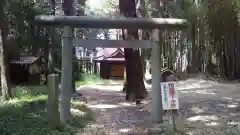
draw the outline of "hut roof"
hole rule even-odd
[[[123,48],[106,48],[103,50],[103,54],[99,56],[94,58],[93,60],[96,61],[125,61],[125,58]]]

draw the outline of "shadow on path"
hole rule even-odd
[[[182,81],[177,83],[176,86],[179,91],[180,109],[179,113],[179,117],[177,119],[177,127],[187,134],[196,135],[208,134],[209,135],[225,135],[226,133],[224,129],[228,129],[232,125],[235,127],[240,124],[240,107],[239,109],[240,94],[236,94],[240,92],[238,92],[239,84],[221,84],[191,79],[193,80]],[[120,132],[129,132],[132,130],[133,133],[140,135],[146,134],[146,130],[155,126],[152,122],[150,113],[151,107],[151,99],[144,101],[142,105],[136,105],[131,102],[125,101],[125,94],[121,92],[122,83],[117,87],[115,83],[114,87],[101,85],[92,87],[90,86],[86,86],[79,89],[83,95],[87,98],[88,102],[88,106],[94,110],[95,114],[96,123],[90,125],[92,130],[94,128],[99,131],[104,132],[108,135],[109,132],[116,132],[120,135]],[[151,97],[151,89],[149,92],[149,97]],[[167,117],[164,117],[164,120],[167,121]],[[116,87],[117,89],[113,89]]]

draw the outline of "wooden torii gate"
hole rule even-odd
[[[157,18],[150,19],[132,18],[106,18],[98,17],[76,16],[35,16],[35,23],[43,25],[47,27],[64,27],[63,37],[62,58],[62,72],[61,81],[60,104],[60,118],[63,123],[66,123],[67,120],[69,120],[68,116],[70,116],[70,104],[72,83],[72,49],[73,45],[89,48],[101,47],[110,48],[115,48],[119,47],[128,48],[152,48],[152,56],[151,60],[152,66],[152,120],[157,123],[162,123],[163,116],[162,101],[161,89],[160,84],[161,81],[160,74],[161,69],[160,64],[161,63],[160,56],[161,49],[159,43],[159,30],[168,30],[170,29],[175,30],[179,30],[187,28],[187,20],[183,19]],[[145,29],[152,30],[152,41],[148,40],[91,40],[73,39],[72,28],[92,28],[115,29]]]

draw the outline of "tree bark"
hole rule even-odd
[[[4,7],[4,3],[0,3],[0,61],[1,77],[2,99],[3,100],[10,100],[8,99],[12,98],[10,83],[9,72],[8,66],[7,53],[6,47],[7,43],[8,34],[9,28],[8,30],[8,25],[6,24],[4,10],[3,12]]]
[[[76,94],[76,88],[75,79],[76,81],[75,76],[75,72],[77,72],[76,65],[77,65],[76,61],[77,63],[76,52],[76,48],[77,47],[73,46],[73,59],[72,74],[72,93],[75,94]],[[76,11],[74,7],[73,6],[72,4],[69,8],[69,10],[72,10],[70,14],[69,13],[70,17],[72,15],[76,15]],[[73,4],[76,4],[74,1]]]
[[[1,79],[2,95],[2,100],[10,100],[8,99],[12,98],[11,90],[10,86],[10,82],[9,73],[8,64],[7,55],[5,51],[6,51],[5,48],[5,43],[7,35],[6,34],[4,28],[1,27],[0,30],[1,37],[0,46],[0,61],[1,75]]]
[[[55,28],[50,28],[50,33],[49,37],[51,38],[51,44],[48,45],[52,45],[48,47],[48,66],[49,74],[54,73],[55,63],[56,59],[54,54],[55,52],[54,53],[55,47],[55,41],[54,36],[55,32]],[[51,0],[51,11],[52,9],[51,14],[54,15],[55,15],[56,6],[56,2],[55,0]]]
[[[54,45],[55,39],[54,40],[55,29],[53,28],[49,28],[47,29],[46,30],[45,35],[48,39],[51,38],[51,42],[50,44],[50,40],[46,40],[49,41],[45,44],[44,51],[44,57],[45,61],[44,65],[45,69],[45,77],[46,79],[44,83],[46,86],[47,82],[48,75],[54,73],[55,62],[56,58],[55,60],[54,49],[55,49]],[[55,12],[56,4],[55,0],[52,0],[50,1],[51,15],[55,15]]]
[[[45,80],[46,79],[44,83],[46,86],[47,82],[47,78],[49,77],[47,77],[49,74],[49,40],[47,40],[47,41],[44,46],[44,63],[45,61],[44,65],[45,73],[44,72],[45,76]],[[45,34],[44,32],[46,38],[47,37],[48,39],[49,36],[48,32],[49,34],[49,30],[45,29]]]
[[[76,54],[76,49],[77,48],[73,47],[73,64],[72,68],[73,66],[72,71],[72,92],[73,94],[76,93],[76,89],[75,78],[75,73],[77,70],[76,71],[77,66],[76,68],[77,64],[76,60],[77,62]]]
[[[190,51],[192,51],[191,66],[191,71],[192,73],[196,73],[197,71],[197,50],[196,39],[195,35],[196,37],[195,25],[195,21],[194,21],[191,28],[192,32],[192,50]]]
[[[143,73],[139,49],[137,49],[125,48],[124,51],[125,55],[126,69],[126,79],[124,84],[124,88],[126,92],[126,100],[135,101],[138,99],[144,99],[147,94],[147,93],[143,80]],[[119,5],[120,13],[124,15],[126,17],[137,17],[136,10],[136,5],[135,0],[119,0]],[[138,31],[136,30],[127,30],[127,31],[123,33],[123,38],[124,40],[129,39],[138,39]]]
[[[145,0],[137,0],[137,4],[136,8],[138,17],[142,18],[146,18],[148,17],[147,13]],[[142,63],[143,77],[146,74],[147,70],[147,52],[152,49],[141,48],[140,50],[140,54]],[[150,34],[148,30],[141,30],[140,32],[139,39],[144,40],[148,40],[150,38]],[[145,81],[145,76],[144,79]]]
[[[80,72],[77,63],[76,51],[76,47],[73,47],[73,65],[72,74],[73,78],[72,83],[72,93],[77,93],[76,90],[75,78],[76,78],[75,74],[76,72]],[[79,1],[75,4],[78,4],[82,7],[77,10],[72,6],[73,7],[69,7],[72,8],[73,11],[72,11],[71,15],[84,16],[85,12],[83,7],[85,7],[85,4],[86,0],[77,0]],[[76,32],[81,32],[81,35],[84,35],[82,33],[84,32],[82,31],[84,30],[80,29]],[[83,36],[80,37],[83,38]],[[81,95],[80,93],[79,95]]]

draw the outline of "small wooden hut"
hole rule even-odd
[[[119,48],[105,48],[103,54],[103,55],[93,58],[93,61],[100,64],[100,77],[103,79],[124,79],[125,63],[125,58],[123,49]]]
[[[13,60],[9,62],[10,73],[10,77],[11,83],[18,85],[19,84],[37,85],[41,84],[40,83],[41,65],[41,61],[40,57],[28,56],[23,56],[25,57],[20,57],[20,59],[18,60]]]

